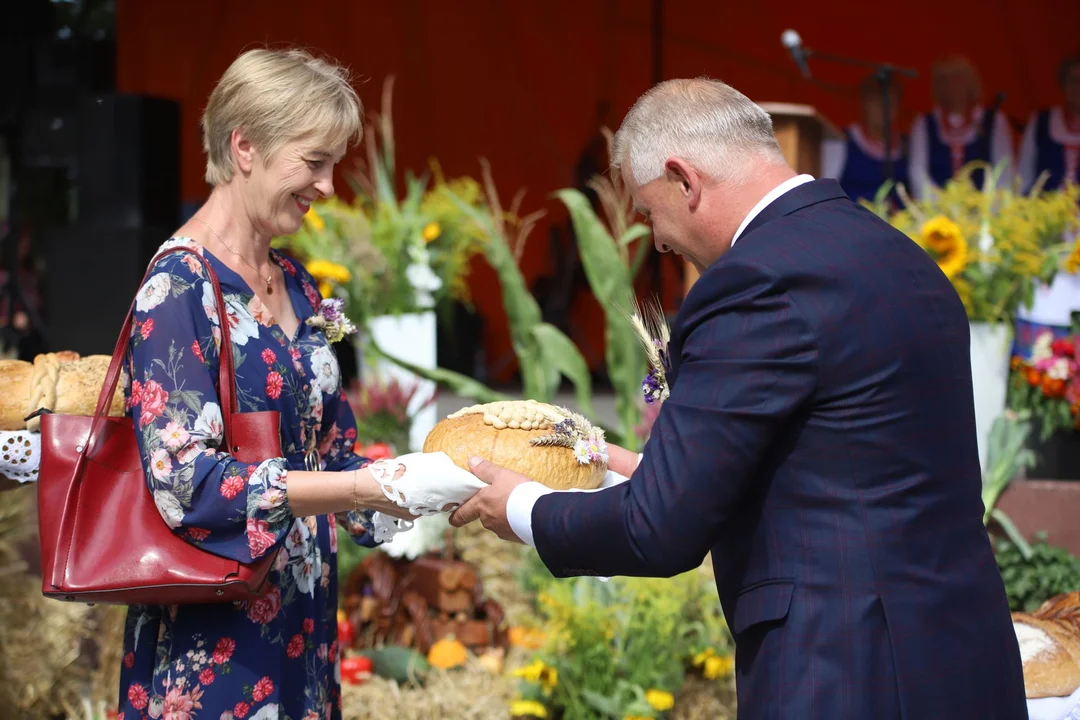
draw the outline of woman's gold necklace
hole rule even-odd
[[[193,217],[207,227],[227,249],[235,255],[243,262],[253,269],[258,276],[260,273],[259,269],[246,260],[241,254],[237,252],[229,245],[222,238],[213,227],[200,218]],[[271,272],[266,278],[266,290],[267,294],[272,294],[273,290],[271,285],[273,274],[271,268]]]

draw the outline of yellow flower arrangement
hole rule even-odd
[[[510,713],[512,718],[524,718],[529,717],[542,718],[547,718],[548,714],[544,705],[538,701],[530,700],[517,700],[511,704]]]
[[[714,649],[710,648],[695,654],[692,662],[693,666],[701,669],[703,677],[710,680],[725,678],[732,674],[734,670],[734,658],[729,655],[719,656]]]
[[[967,266],[968,256],[968,245],[962,234],[959,226],[954,222],[943,216],[938,216],[923,224],[921,231],[921,244],[932,252],[942,271],[951,281]]]
[[[549,695],[555,688],[558,684],[558,674],[557,669],[551,666],[547,665],[542,661],[538,659],[528,665],[513,671],[513,676],[523,679],[527,682],[540,685],[545,695]]]
[[[863,203],[930,253],[957,291],[972,322],[1012,322],[1020,307],[1032,304],[1037,285],[1051,282],[1058,269],[1073,272],[1080,268],[1080,249],[1063,240],[1080,226],[1077,209],[1080,187],[1073,185],[1051,192],[1043,192],[1039,183],[1026,195],[1013,188],[998,188],[998,180],[1003,168],[988,168],[985,163],[971,163],[941,188],[931,188],[924,199],[912,200],[902,185],[898,189],[904,207],[894,210],[885,199],[889,188],[884,186],[875,201]],[[973,183],[972,174],[981,167],[988,170],[982,188]]]
[[[376,316],[426,312],[445,300],[469,301],[467,278],[472,258],[481,251],[486,234],[455,200],[469,197],[474,204],[484,204],[477,181],[467,178],[447,181],[438,170],[421,178],[405,172],[405,196],[399,196],[390,110],[392,81],[388,80],[384,88],[382,113],[375,115],[365,131],[366,158],[346,177],[355,196],[351,202],[335,197],[312,204],[298,232],[273,242],[297,257],[319,281],[320,293],[337,296],[345,302],[347,314],[362,324]]]
[[[318,283],[319,290],[323,297],[330,297],[333,293],[334,288],[339,285],[344,285],[352,279],[352,273],[344,265],[321,259],[315,259],[308,262],[305,267]],[[320,223],[325,227],[325,223],[320,219]]]
[[[646,699],[650,706],[656,710],[661,712],[669,710],[674,707],[674,696],[668,692],[656,689],[651,689],[646,692]]]

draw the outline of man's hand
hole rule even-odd
[[[482,459],[474,457],[470,459],[470,466],[474,474],[488,485],[452,513],[449,519],[450,524],[455,527],[461,527],[479,519],[483,527],[491,531],[504,540],[524,544],[511,528],[507,516],[507,504],[509,496],[516,486],[531,480],[521,474],[502,468]]]

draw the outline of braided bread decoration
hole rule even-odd
[[[40,433],[40,416],[24,420],[29,415],[41,409],[64,414],[93,415],[110,362],[111,356],[95,355],[84,357],[71,350],[37,355],[32,364],[24,361],[0,361],[0,430],[25,430]],[[114,417],[124,416],[125,410],[123,390],[118,386],[107,413]]]
[[[27,415],[40,408],[54,409],[57,404],[57,387],[61,361],[56,353],[39,354],[34,360],[34,370],[31,380]],[[29,419],[26,424],[27,430],[34,432],[40,432],[40,416]]]

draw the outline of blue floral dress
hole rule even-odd
[[[304,324],[322,302],[314,280],[301,266],[275,251],[274,258],[283,269],[288,294],[300,323],[294,337],[288,337],[242,278],[189,239],[173,238],[162,249],[182,243],[203,254],[217,274],[228,309],[240,411],[279,410],[283,456],[254,465],[240,462],[218,448],[222,440],[221,410],[216,389],[220,327],[211,286],[199,261],[186,252],[162,258],[136,296],[134,327],[125,369],[125,398],[139,438],[147,483],[164,521],[188,541],[219,555],[245,562],[278,551],[266,595],[246,603],[130,608],[126,625],[119,708],[122,720],[326,720],[341,717],[339,651],[337,640],[336,522],[334,516],[294,518],[288,504],[287,477],[289,470],[304,470],[304,455],[317,449],[325,471],[348,471],[367,462],[353,453],[356,434],[355,420],[342,388],[337,358],[322,332]],[[350,532],[360,544],[372,545],[370,515],[349,515]]]

